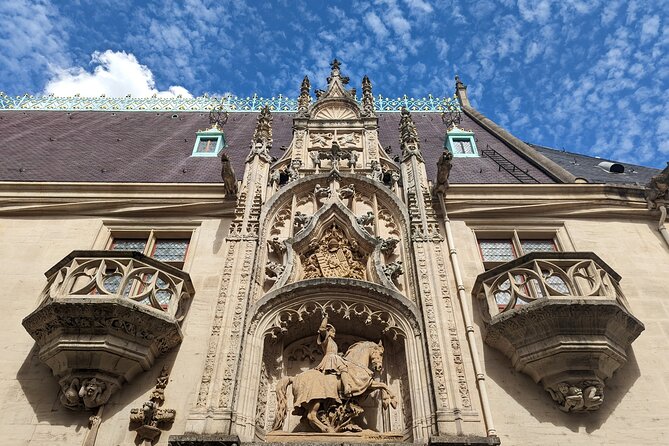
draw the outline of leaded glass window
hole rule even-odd
[[[554,240],[550,239],[531,239],[527,240],[521,239],[520,242],[523,254],[527,254],[533,252],[553,252],[557,251]]]
[[[156,239],[152,255],[155,259],[166,262],[184,262],[189,242],[187,239]]]
[[[111,250],[126,251],[136,251],[142,253],[144,253],[146,247],[147,241],[146,239],[129,239],[114,239],[114,240],[111,246]]]
[[[506,240],[502,239],[500,240],[479,240],[479,245],[482,257],[484,262],[503,262],[510,261],[516,258],[515,251],[511,240]]]

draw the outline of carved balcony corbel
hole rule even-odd
[[[621,277],[595,254],[587,252],[530,253],[479,275],[471,294],[479,300],[485,324],[484,341],[510,358],[515,368],[531,376],[537,383],[541,383],[564,412],[579,412],[598,409],[603,401],[604,381],[627,361],[627,350],[644,329],[643,324],[631,314],[619,284]]]
[[[39,358],[48,365],[58,379],[62,389],[61,402],[70,409],[91,409],[105,404],[113,392],[142,371],[149,370],[157,357],[179,344],[183,338],[180,327],[186,308],[186,302],[194,296],[194,289],[188,274],[174,267],[136,252],[122,251],[74,251],[45,273],[47,280],[38,308],[23,320],[23,325],[39,346]]]

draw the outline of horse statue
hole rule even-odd
[[[277,406],[273,430],[282,429],[287,412],[287,387],[292,384],[294,403],[293,414],[305,416],[310,425],[318,431],[328,433],[351,431],[356,432],[363,431],[360,427],[353,423],[353,419],[362,414],[363,410],[358,401],[376,390],[381,390],[383,407],[397,407],[397,399],[386,384],[373,380],[374,372],[381,372],[384,349],[381,342],[362,341],[351,345],[343,357],[339,356],[334,340],[335,330],[333,326],[327,323],[327,316],[319,329],[318,343],[324,351],[324,357],[318,366],[292,377],[283,377],[276,386]]]

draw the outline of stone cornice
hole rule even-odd
[[[130,216],[134,215],[149,216],[172,216],[177,215],[223,217],[232,216],[235,202],[226,196],[223,185],[219,183],[125,183],[59,182],[0,182],[0,215],[6,216],[55,215],[75,215],[79,216],[104,215]]]
[[[509,216],[515,218],[529,217],[533,218],[544,217],[609,217],[613,216],[644,219],[656,219],[655,215],[647,211],[644,196],[644,188],[636,186],[601,184],[536,184],[531,185],[509,184],[490,184],[468,185],[456,184],[449,187],[445,200],[451,218],[484,218]]]

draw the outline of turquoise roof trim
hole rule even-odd
[[[220,129],[216,127],[211,128],[203,131],[197,131],[197,136],[193,150],[191,156],[196,157],[217,157],[221,150],[227,146],[224,133]],[[198,152],[198,148],[201,140],[206,138],[215,139],[217,140],[215,150],[212,152]]]
[[[214,108],[222,106],[227,112],[257,112],[267,104],[273,112],[297,112],[297,99],[282,96],[267,98],[256,96],[242,98],[234,96],[213,97],[205,96],[190,98],[177,97],[165,98],[156,97],[142,98],[126,97],[122,98],[100,97],[60,97],[49,95],[36,95],[10,96],[0,91],[0,110],[64,111],[136,111],[177,112],[181,111],[208,112]],[[440,98],[431,96],[420,98],[410,98],[405,95],[401,98],[385,98],[380,95],[374,98],[375,112],[398,112],[404,107],[411,111],[422,112],[460,112],[460,104],[455,97]],[[356,98],[359,103],[362,101]]]

